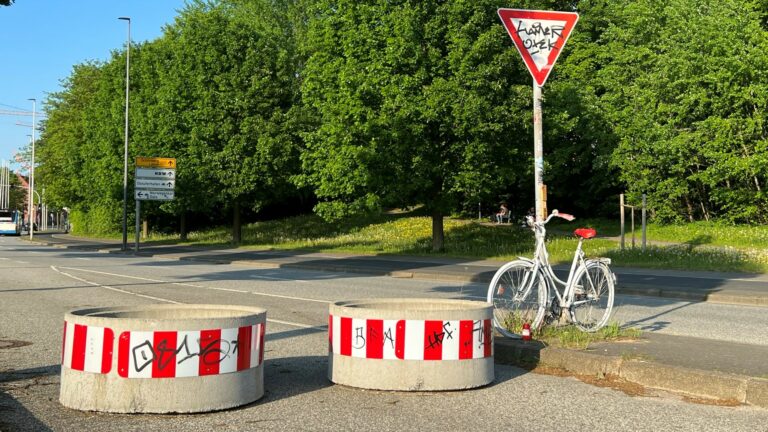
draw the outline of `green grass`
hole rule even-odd
[[[445,223],[445,252],[437,253],[431,252],[431,221],[429,217],[399,214],[348,220],[336,223],[328,223],[314,215],[308,215],[244,225],[242,233],[242,247],[265,249],[296,249],[306,251],[366,254],[387,254],[422,255],[476,259],[508,260],[520,256],[532,256],[534,246],[532,231],[513,225],[482,224],[473,220],[446,218]],[[616,238],[599,238],[585,242],[584,247],[587,256],[603,256],[612,258],[614,266],[717,271],[768,272],[768,226],[732,226],[707,223],[693,223],[679,226],[650,225],[648,232],[649,245],[644,252],[639,248],[640,233],[636,233],[638,247],[631,249],[628,232],[624,251],[619,248]],[[548,226],[549,230],[547,245],[552,263],[570,263],[577,242],[571,233],[573,229],[584,226],[595,227],[600,235],[617,235],[619,231],[618,221],[585,219],[571,223],[555,220]],[[231,232],[227,226],[189,234],[187,244],[202,246],[230,246]],[[179,243],[178,235],[152,235],[146,240],[155,243]]]
[[[622,328],[620,324],[612,322],[596,332],[592,333],[584,332],[572,325],[562,326],[546,326],[535,331],[533,337],[537,340],[547,343],[548,345],[572,349],[587,350],[591,343],[635,339],[641,337],[642,333],[639,329],[633,328]]]
[[[672,242],[683,243],[693,246],[707,245],[712,246],[725,246],[737,248],[768,248],[768,226],[755,226],[722,224],[710,222],[695,222],[682,225],[664,225],[650,224],[648,230],[648,236],[653,239]]]

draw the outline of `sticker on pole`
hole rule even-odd
[[[579,17],[577,13],[567,12],[545,11],[513,9],[499,8],[498,14],[503,24],[521,55],[534,80],[539,87],[543,87],[558,57]]]

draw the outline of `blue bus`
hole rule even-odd
[[[13,210],[0,210],[0,235],[20,235],[21,233],[22,222],[21,219],[22,216],[20,212]]]

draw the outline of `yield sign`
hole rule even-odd
[[[559,55],[579,17],[578,13],[511,9],[502,8],[497,10],[502,22],[526,64],[537,85],[541,88],[547,79]]]

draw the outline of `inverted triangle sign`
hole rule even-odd
[[[499,17],[522,57],[528,69],[537,85],[542,87],[546,81],[569,36],[579,17],[578,13],[565,12],[528,10],[500,8],[498,12]]]

